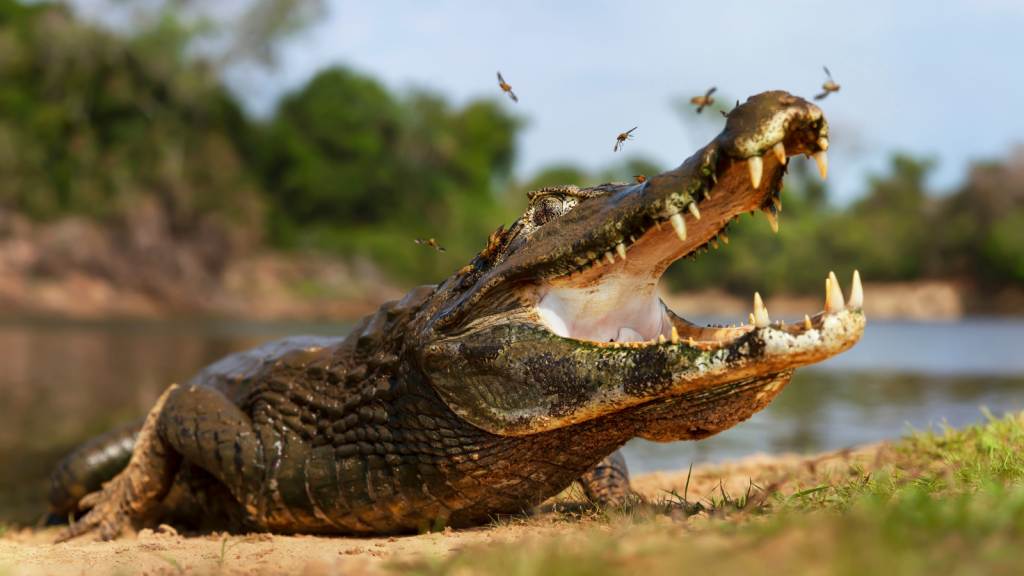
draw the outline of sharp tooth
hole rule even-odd
[[[717,185],[717,177],[714,171],[712,171],[711,174],[711,178],[714,184]]]
[[[831,293],[831,282],[830,278],[826,278],[826,296],[825,309],[827,310],[829,309]]]
[[[719,247],[718,242],[716,237],[712,237],[710,241],[710,244],[716,249],[720,248]]]
[[[609,264],[614,264],[614,257],[612,253],[613,252],[607,251],[605,253],[605,258],[608,260]]]
[[[659,334],[658,337],[658,343],[660,344],[664,344],[666,341],[666,339],[664,335],[663,334]]]
[[[719,235],[724,243],[728,245],[729,241],[726,230],[724,229],[719,232]]]
[[[601,267],[602,265],[600,258],[596,259],[598,260],[593,261],[593,263],[592,267],[595,269]]]
[[[631,244],[636,242],[636,239],[634,235],[630,235]]]
[[[749,167],[751,180],[753,188],[759,188],[763,169],[763,162],[761,157],[757,156],[753,156],[748,159],[748,165]]]
[[[812,329],[812,325],[809,316],[805,314],[805,320],[804,325],[805,329],[809,330]]]
[[[829,146],[829,142],[827,138],[825,137],[820,137],[817,142],[822,151],[827,151],[827,150]]]
[[[670,218],[670,222],[674,229],[677,235],[681,241],[685,241],[687,236],[686,232],[686,228],[683,217],[680,213],[675,213]]]
[[[693,337],[692,339],[692,336],[688,338],[688,345],[691,347],[695,347],[695,343]]]
[[[828,284],[829,290],[829,294],[827,298],[827,304],[826,308],[828,312],[838,312],[844,309],[845,305],[845,301],[838,282],[833,272],[830,272]]]
[[[700,213],[696,204],[696,202],[692,202],[688,206],[690,213],[695,217],[698,221],[701,217]]]
[[[767,311],[759,294],[760,293],[755,292],[754,299],[754,313],[753,311],[754,322],[758,328],[763,328],[769,326],[770,320]]]
[[[661,230],[661,223],[659,220],[655,220],[655,225],[660,233]]]
[[[673,344],[678,344],[680,340],[680,338],[677,329],[673,326],[671,330],[671,336],[670,336],[672,345]]]
[[[858,308],[863,308],[863,289],[860,276],[859,271],[855,270],[853,276],[853,283],[850,298],[847,304],[849,307]]]
[[[775,210],[775,205],[770,205],[762,209],[774,233],[777,233],[779,224],[777,212]]]
[[[783,142],[779,141],[773,148],[773,151],[780,164],[785,165],[787,162],[787,158],[785,148]]]
[[[822,178],[826,180],[827,174],[827,169],[828,165],[826,151],[815,152],[812,156],[815,161],[817,165]]]
[[[618,243],[615,247],[616,252],[622,260],[626,260],[626,248],[623,243]]]
[[[778,195],[774,195],[770,198],[775,207],[777,211],[781,211],[782,209],[782,204],[781,199]]]
[[[755,324],[755,320],[754,315],[752,312],[749,317],[749,322],[752,326],[753,325]]]

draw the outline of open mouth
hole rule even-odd
[[[531,191],[529,207],[508,231],[497,230],[480,256],[440,288],[458,295],[439,309],[430,333],[444,336],[424,349],[421,361],[445,402],[474,425],[497,434],[519,435],[543,432],[631,408],[643,438],[659,441],[702,438],[730,427],[766,406],[789,380],[795,368],[821,361],[851,348],[864,333],[863,291],[856,273],[847,301],[834,274],[828,274],[825,308],[792,323],[773,322],[757,294],[750,317],[736,325],[705,327],[684,320],[663,306],[656,290],[661,276],[672,263],[727,243],[730,222],[739,215],[760,210],[776,230],[788,157],[802,154],[814,158],[823,177],[827,171],[828,126],[819,107],[782,91],[759,93],[731,111],[721,134],[678,167],[635,184],[606,184],[584,190],[571,185]]]
[[[823,179],[827,172],[827,128],[818,108],[810,105],[784,119],[775,130],[759,129],[756,144],[728,141],[729,127],[715,142],[674,172],[658,175],[627,191],[645,205],[629,211],[603,249],[590,245],[579,251],[592,257],[569,272],[540,282],[534,288],[535,311],[540,324],[553,334],[599,347],[630,348],[684,344],[705,349],[728,346],[761,329],[796,337],[822,329],[828,319],[848,309],[859,311],[864,303],[860,277],[855,273],[847,301],[834,274],[830,273],[826,281],[826,307],[793,323],[772,322],[758,293],[748,319],[735,325],[704,327],[688,322],[668,310],[657,295],[659,278],[672,262],[727,245],[730,222],[742,214],[762,210],[773,230],[778,231],[784,177],[789,156],[803,154],[815,160]],[[730,113],[730,126],[734,121],[743,128],[745,105],[751,117],[759,112],[747,103]],[[680,174],[687,174],[683,194],[658,192],[680,186]]]

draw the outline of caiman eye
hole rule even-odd
[[[558,198],[546,198],[535,208],[533,218],[535,225],[540,226],[551,220],[563,215],[566,210],[565,206]]]

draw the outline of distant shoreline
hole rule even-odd
[[[80,319],[137,319],[220,318],[265,321],[352,321],[377,310],[382,302],[404,296],[409,289],[394,285],[372,261],[309,253],[273,251],[251,246],[226,247],[212,255],[207,242],[175,238],[167,234],[144,234],[160,227],[140,216],[135,233],[120,232],[85,218],[68,218],[42,225],[15,214],[7,214],[0,229],[0,317],[46,317]],[[865,312],[870,318],[944,322],[971,315],[1024,315],[1024,289],[1008,287],[992,292],[964,282],[933,280],[893,283],[875,283],[865,282]],[[754,294],[740,297],[716,289],[672,294],[663,288],[662,297],[670,309],[685,317],[733,317],[737,323],[747,320]],[[773,295],[765,303],[771,317],[790,320],[821,311],[824,305],[823,293],[814,295]]]
[[[866,283],[864,287],[865,296],[864,311],[870,319],[881,319],[927,321],[950,321],[984,312],[972,310],[970,292],[952,282],[929,280],[910,282],[888,283]],[[698,292],[663,293],[662,298],[670,309],[683,316],[723,316],[744,317],[751,311],[751,298],[742,298],[716,290],[707,290]],[[801,295],[777,295],[768,298],[765,303],[770,315],[785,319],[798,318],[806,314],[813,315],[824,308],[824,297]],[[1024,309],[1018,309],[1016,315],[1024,314]],[[843,289],[848,292],[849,286]]]
[[[298,255],[269,254],[240,262],[233,266],[229,276],[238,276],[221,287],[217,297],[189,304],[164,301],[142,291],[120,288],[103,279],[76,274],[61,278],[20,278],[0,277],[0,319],[30,318],[64,320],[228,320],[278,322],[352,322],[376,311],[384,301],[401,297],[407,292],[376,277],[370,282],[371,290],[359,285],[322,287],[323,294],[310,297],[296,289],[289,277],[305,277],[307,286],[317,281],[308,277],[326,268],[349,269],[345,262]],[[966,318],[986,316],[1024,317],[1024,308],[1000,306],[988,311],[971,305],[972,295],[952,283],[928,280],[908,283],[869,283],[865,285],[865,312],[872,320],[902,320],[922,322],[946,322]],[[686,319],[733,317],[737,324],[747,321],[750,305],[749,299],[716,290],[689,292],[662,292],[661,296],[669,309]],[[777,295],[766,299],[766,307],[773,319],[790,321],[823,310],[824,298],[798,295]]]

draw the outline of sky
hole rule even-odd
[[[682,117],[671,102],[718,87],[717,96],[733,100],[779,88],[809,98],[820,91],[826,64],[842,89],[820,103],[830,124],[829,181],[832,197],[843,204],[864,190],[866,176],[884,172],[893,151],[933,158],[938,163],[929,184],[939,191],[953,191],[963,180],[970,161],[1004,158],[1024,137],[1024,79],[1020,59],[1024,54],[1024,2],[991,0],[826,2],[781,0],[750,2],[656,0],[652,1],[409,1],[346,2],[327,0],[327,15],[280,48],[280,66],[270,71],[242,68],[231,70],[227,80],[254,114],[268,116],[282,95],[299,88],[325,66],[342,65],[372,75],[399,93],[416,87],[440,93],[459,105],[476,98],[501,97],[495,75],[500,70],[520,99],[518,105],[506,99],[503,104],[527,122],[518,143],[517,174],[525,178],[546,166],[569,162],[595,171],[635,154],[674,168],[724,126],[724,118]],[[636,125],[637,131],[622,153],[612,152],[616,135]]]

